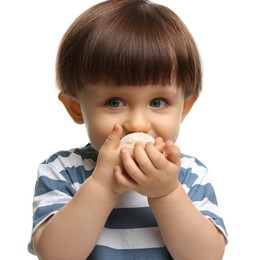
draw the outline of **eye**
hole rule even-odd
[[[150,106],[156,108],[161,108],[166,106],[167,104],[168,103],[164,100],[160,98],[156,98],[158,99],[154,99],[150,102]]]
[[[116,108],[124,106],[126,104],[120,99],[116,98],[113,98],[109,99],[106,103],[106,105],[112,108]]]

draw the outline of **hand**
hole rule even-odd
[[[144,148],[141,144],[136,144],[133,152],[134,160],[127,149],[121,149],[121,157],[124,167],[131,179],[130,179],[123,175],[120,168],[116,166],[115,174],[118,181],[123,186],[128,189],[134,190],[141,194],[151,198],[156,198],[166,196],[177,188],[179,184],[178,179],[178,174],[180,167],[180,151],[178,147],[174,145],[172,141],[167,141],[165,144],[161,139],[154,143],[147,143]],[[167,152],[167,156],[162,153],[163,150]]]
[[[118,193],[125,191],[125,188],[120,187],[116,180],[114,176],[114,171],[117,166],[120,170],[123,165],[120,158],[120,147],[119,145],[121,136],[123,131],[121,125],[115,124],[113,129],[108,136],[105,142],[101,148],[99,152],[98,158],[95,169],[92,175],[95,181],[107,190]]]

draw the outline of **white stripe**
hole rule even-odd
[[[185,169],[187,169],[191,168],[191,173],[197,174],[199,176],[193,184],[193,186],[197,184],[199,184],[204,185],[212,182],[212,181],[208,172],[207,168],[203,166],[201,166],[196,163],[194,158],[190,158],[184,157],[181,159],[181,167]]]
[[[187,194],[189,193],[190,189],[187,185],[186,187],[186,184],[182,184],[182,186]]]
[[[197,173],[198,177],[195,181],[192,186],[199,184],[202,185],[209,184],[213,183],[212,182],[211,178],[207,171],[207,169],[204,170],[206,171],[202,171]]]
[[[47,206],[55,204],[66,204],[73,198],[65,193],[55,190],[54,190],[38,196],[35,196],[33,200],[33,213],[40,207]]]
[[[46,164],[40,164],[39,167],[39,176],[46,176],[52,179],[58,180],[59,179],[64,180],[64,178],[59,173],[67,168],[83,166],[87,171],[91,170],[95,167],[95,163],[92,159],[88,159],[82,160],[80,156],[73,153],[71,153],[70,156],[66,157],[58,156],[53,162]],[[49,170],[46,169],[49,168]]]
[[[130,208],[145,207],[149,207],[148,200],[147,202],[147,197],[140,194],[134,191],[128,191],[121,194],[120,195],[115,206],[115,208]]]
[[[206,167],[199,165],[195,162],[195,158],[190,158],[185,157],[181,158],[181,167],[185,169],[189,169],[190,168],[192,169],[191,172],[197,174],[197,175],[202,172],[205,171],[206,171]]]
[[[221,217],[221,214],[217,205],[213,204],[212,202],[207,199],[209,198],[205,198],[201,201],[197,201],[193,202],[194,206],[200,211],[209,211],[213,213],[219,217]]]
[[[40,164],[38,170],[38,175],[39,177],[44,176],[49,178],[50,179],[55,180],[59,180],[66,181],[66,180],[58,171],[54,166],[53,164]]]
[[[181,167],[185,168],[186,169],[192,168],[192,172],[196,173],[200,170],[198,169],[205,169],[205,167],[197,164],[194,157],[190,158],[186,157],[182,157],[181,160]]]
[[[77,192],[82,185],[83,184],[78,183],[80,182],[76,182],[71,185],[76,191]]]
[[[131,249],[152,248],[156,248],[163,247],[164,243],[160,233],[158,227],[149,228],[127,229],[110,229],[104,228],[97,243],[97,245],[107,246],[112,248],[119,249]]]

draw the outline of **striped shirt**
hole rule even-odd
[[[106,222],[102,232],[93,251],[87,259],[154,259],[172,259],[163,241],[156,221],[149,207],[146,197],[133,191],[128,191],[121,194],[114,208],[110,214]],[[38,176],[36,183],[33,204],[33,223],[32,234],[50,216],[57,213],[60,209],[70,201],[83,183],[93,173],[98,154],[89,143],[86,147],[57,152],[39,165]],[[220,229],[227,239],[227,232],[217,204],[216,196],[206,167],[194,157],[183,155],[181,157],[181,167],[178,177],[179,181],[187,193],[192,202],[199,211],[207,218],[211,220],[218,229]],[[28,246],[29,252],[35,254],[31,240]]]

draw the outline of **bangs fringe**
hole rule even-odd
[[[147,25],[142,27],[133,20],[130,28],[125,28],[125,25],[118,28],[105,28],[97,38],[93,48],[87,48],[88,52],[83,56],[87,58],[84,61],[85,68],[84,81],[93,84],[99,83],[104,84],[109,84],[113,86],[141,86],[151,84],[161,84],[163,85],[170,84],[173,80],[176,61],[174,52],[171,55],[171,49],[170,45],[162,34],[156,24],[152,25],[149,29],[147,23],[141,23]],[[129,18],[127,21],[130,24]]]
[[[198,53],[193,40],[185,26],[175,14],[167,8],[153,4],[147,1],[132,1],[131,6],[128,1],[117,1],[120,5],[115,8],[112,4],[113,1],[106,1],[104,7],[100,8],[101,3],[85,12],[77,19],[66,33],[62,40],[57,59],[57,81],[60,89],[71,95],[76,95],[78,91],[91,85],[95,85],[102,84],[121,87],[126,86],[165,85],[170,85],[174,82],[178,85],[188,85],[187,88],[193,83],[191,79],[196,79],[196,63],[201,63],[195,59],[198,58]],[[193,51],[197,54],[192,56],[188,54]],[[166,18],[166,12],[168,13],[170,18]]]

